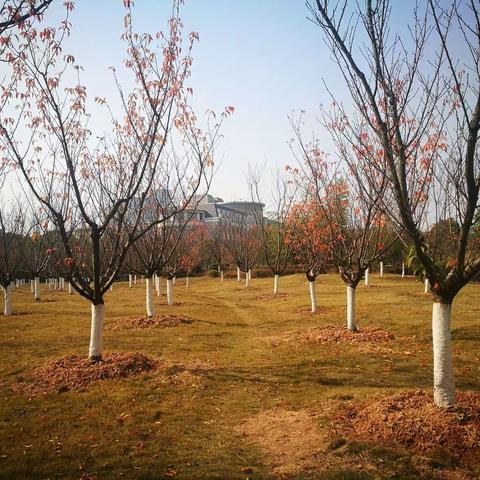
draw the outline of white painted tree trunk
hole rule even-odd
[[[173,280],[171,279],[167,279],[167,304],[169,305],[173,305]]]
[[[425,278],[424,287],[424,293],[426,294],[430,292],[430,283],[428,278]]]
[[[224,280],[224,274],[223,270],[221,271],[220,272],[220,279],[222,283]]]
[[[189,286],[189,278],[190,277],[186,276],[186,288],[190,287]]]
[[[101,360],[102,354],[103,333],[104,317],[104,304],[94,305],[93,303],[91,306],[91,329],[89,351],[89,359],[95,361]]]
[[[241,268],[237,267],[237,282],[240,282],[241,280],[241,276],[240,269]]]
[[[73,293],[73,291],[71,283],[69,281],[68,286],[68,292],[71,296]]]
[[[455,387],[451,351],[451,304],[446,304],[434,302],[432,310],[432,329],[433,345],[434,367],[434,403],[439,407],[444,408],[455,404]]]
[[[380,277],[383,278],[384,272],[384,265],[382,260],[380,263]]]
[[[174,286],[176,283],[176,276],[173,276],[172,282]]]
[[[35,280],[30,280],[30,285],[31,293],[34,293],[35,290],[34,285]]]
[[[356,331],[357,328],[355,316],[355,288],[347,286],[347,326],[348,330],[352,331]]]
[[[273,293],[276,294],[278,293],[279,283],[279,276],[280,275],[276,274],[274,276],[274,286]]]
[[[364,285],[368,287],[369,285],[369,269],[368,267],[365,271],[364,278]]]
[[[155,282],[156,292],[157,296],[160,296],[161,294],[160,282],[160,278],[157,274],[155,278]]]
[[[146,303],[147,317],[151,317],[155,314],[154,310],[153,295],[153,278],[151,277],[147,277],[146,280]]]
[[[249,276],[248,272],[246,272],[245,277],[245,287],[247,288],[249,285]]]
[[[132,274],[129,274],[129,288],[132,288]]]
[[[50,293],[52,289],[52,286],[51,279],[48,284],[49,290]]]
[[[134,275],[134,285],[138,284],[137,283],[137,275]]]
[[[251,281],[251,277],[252,279],[251,274],[251,269],[249,269],[248,272],[249,281]]]
[[[4,316],[8,316],[12,315],[12,288],[11,284],[6,288],[4,288]]]
[[[35,301],[40,301],[40,279],[37,275],[34,280],[34,297]]]
[[[311,305],[311,312],[314,313],[317,311],[316,289],[316,285],[315,281],[309,281],[309,286]]]
[[[406,277],[405,276],[405,264],[406,263],[402,262],[402,278]]]

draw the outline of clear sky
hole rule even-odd
[[[186,0],[181,13],[187,31],[198,31],[201,41],[195,46],[193,72],[189,83],[194,89],[194,104],[200,113],[209,108],[220,112],[226,105],[233,105],[237,111],[228,120],[223,131],[224,135],[216,160],[222,162],[210,192],[227,200],[249,198],[245,176],[249,165],[267,164],[267,171],[294,162],[287,142],[292,135],[287,116],[293,110],[304,109],[312,120],[317,113],[319,104],[331,101],[323,85],[323,78],[341,97],[346,91],[337,68],[330,59],[330,54],[323,42],[321,30],[307,19],[308,11],[302,0]],[[108,66],[121,65],[124,55],[123,44],[120,39],[125,11],[121,0],[78,0],[71,19],[73,24],[72,36],[66,47],[84,67],[83,81],[87,86],[90,98],[97,96],[115,99],[112,78]],[[170,0],[136,0],[133,11],[136,31],[153,33],[164,28],[170,5]],[[414,0],[393,1],[404,6],[395,11],[394,24],[400,26],[407,23]],[[328,134],[315,127],[326,151],[332,147]],[[62,1],[56,0],[47,15],[55,16],[63,10]],[[102,127],[99,115],[91,124],[96,132]]]

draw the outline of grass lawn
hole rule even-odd
[[[13,292],[13,309],[21,315],[3,317],[0,335],[0,376],[1,394],[0,417],[0,479],[166,479],[268,479],[272,478],[341,479],[412,478],[462,478],[462,467],[440,453],[423,455],[389,445],[371,445],[338,436],[329,424],[330,415],[347,402],[362,401],[407,389],[432,388],[431,297],[423,294],[422,283],[388,275],[383,280],[371,274],[371,287],[358,286],[357,313],[359,327],[374,326],[390,331],[395,339],[380,345],[338,343],[314,344],[273,340],[290,331],[346,321],[345,288],[337,275],[322,275],[317,286],[319,313],[313,315],[301,310],[309,305],[308,286],[303,275],[282,276],[279,290],[290,295],[272,299],[264,296],[272,290],[273,279],[253,279],[248,289],[232,279],[191,278],[189,290],[180,278],[175,286],[175,306],[165,306],[165,296],[155,298],[157,313],[173,313],[189,317],[193,322],[172,327],[135,330],[109,327],[124,317],[144,315],[144,286],[139,282],[130,290],[127,283],[116,284],[106,299],[106,327],[103,344],[106,352],[138,352],[182,366],[169,372],[155,370],[138,376],[96,382],[77,390],[31,395],[12,391],[10,386],[27,378],[31,370],[47,361],[73,353],[87,354],[90,324],[90,304],[76,294],[43,291],[42,302],[35,304],[27,286]],[[453,312],[454,362],[458,389],[480,392],[480,284],[467,286],[455,300]],[[247,433],[257,425],[267,433],[263,437],[257,432],[258,441]],[[298,455],[306,441],[317,445],[314,452],[306,448],[304,457]]]

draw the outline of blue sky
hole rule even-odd
[[[249,198],[245,176],[249,165],[267,164],[267,172],[294,161],[287,143],[292,134],[287,116],[293,110],[303,109],[312,120],[308,128],[315,128],[325,150],[331,150],[331,143],[326,132],[322,132],[313,120],[320,104],[330,102],[322,80],[326,81],[340,98],[345,95],[345,89],[337,68],[330,59],[330,54],[323,42],[321,30],[307,19],[307,8],[302,0],[186,0],[181,12],[186,31],[198,31],[201,41],[195,46],[193,74],[189,82],[194,89],[194,105],[200,114],[208,108],[220,111],[227,105],[233,105],[236,110],[223,129],[224,137],[218,150],[216,160],[222,162],[210,192],[227,200]],[[83,81],[87,86],[90,99],[96,96],[107,97],[115,101],[114,89],[109,65],[121,65],[124,51],[120,39],[125,11],[121,0],[78,0],[72,16],[73,29],[71,38],[66,47],[84,67]],[[136,31],[153,33],[164,28],[170,5],[169,0],[136,0],[133,11]],[[408,8],[400,8],[394,14],[394,25],[405,26],[408,19]],[[95,131],[103,129],[102,116],[94,117],[92,126]],[[63,10],[58,0],[47,15],[55,15]],[[403,5],[415,5],[411,0],[399,2]]]

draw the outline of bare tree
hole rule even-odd
[[[373,165],[385,176],[394,195],[396,208],[391,217],[403,225],[414,246],[417,257],[433,289],[434,402],[437,406],[446,407],[455,403],[455,390],[451,354],[451,305],[457,293],[480,273],[480,258],[473,248],[473,231],[478,221],[480,178],[478,147],[480,124],[480,10],[476,0],[454,1],[450,9],[443,9],[436,0],[429,0],[426,15],[415,15],[409,49],[399,34],[392,34],[390,30],[391,5],[387,0],[367,1],[352,13],[347,2],[333,3],[327,0],[317,0],[308,4],[314,20],[321,28],[349,88],[356,110],[356,121],[345,122],[344,137],[358,146],[363,144],[358,132],[364,131],[369,141],[373,138],[382,148],[382,160],[380,164],[365,150],[361,163]],[[460,227],[454,235],[455,253],[446,263],[438,261],[424,234],[429,223],[454,219]],[[453,34],[463,42],[463,48],[458,48],[463,58],[456,58],[450,39]],[[355,42],[361,28],[366,32],[369,44],[358,46]],[[429,37],[441,46],[432,55],[427,47]],[[349,22],[350,14],[357,15],[359,24]]]
[[[0,206],[0,283],[3,288],[4,294],[4,315],[12,315],[12,284],[20,275],[22,268],[23,255],[20,247],[25,233],[25,213],[21,204],[13,199],[10,200],[8,208],[4,205]]]
[[[291,247],[290,243],[286,242],[287,232],[287,222],[292,204],[295,198],[296,190],[296,183],[291,180],[286,174],[277,170],[269,204],[267,205],[272,208],[263,215],[263,209],[253,208],[252,213],[255,219],[261,239],[265,261],[272,272],[274,276],[274,282],[273,293],[277,294],[279,290],[279,277],[285,270],[291,257]],[[262,171],[258,169],[249,171],[248,181],[252,202],[263,205],[264,196],[261,185]]]
[[[223,282],[224,277],[224,273],[227,267],[227,259],[228,253],[225,242],[225,234],[224,230],[225,228],[223,223],[221,220],[216,224],[211,224],[207,226],[206,238],[204,244],[205,253],[207,257],[215,262],[219,271],[221,281]]]
[[[260,240],[257,226],[247,220],[249,216],[245,215],[241,218],[235,219],[225,219],[223,232],[225,236],[225,244],[228,252],[237,268],[237,280],[240,281],[239,275],[241,271],[245,272],[245,286],[249,287],[250,275],[251,269],[258,259],[260,248]]]

